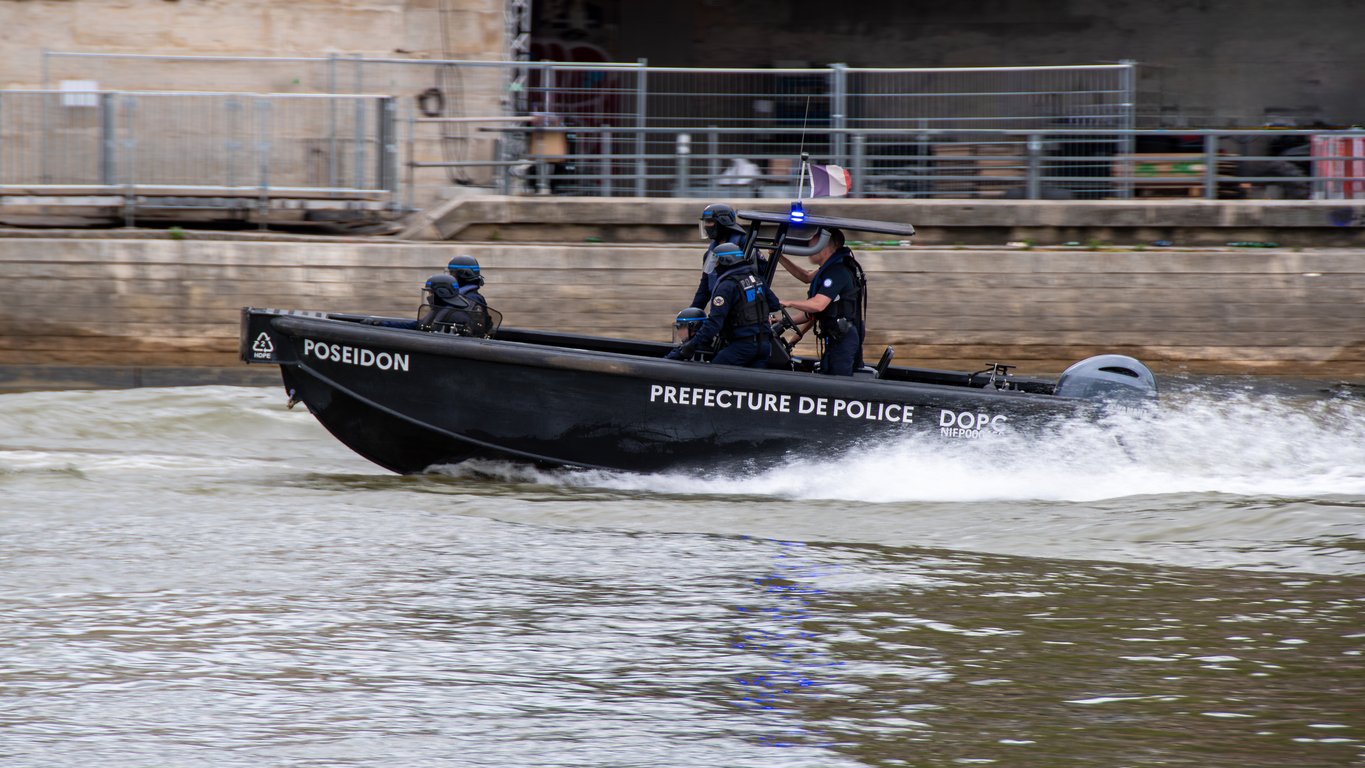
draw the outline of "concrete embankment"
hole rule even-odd
[[[0,389],[275,380],[275,373],[237,363],[239,309],[246,305],[410,316],[416,311],[422,282],[457,252],[471,253],[487,268],[486,295],[508,325],[667,340],[671,318],[692,297],[701,246],[645,243],[562,244],[490,242],[420,243],[373,239],[271,236],[224,240],[191,233],[175,240],[164,232],[72,233],[68,236],[34,236],[32,232],[0,239]],[[868,243],[858,253],[871,278],[868,358],[893,345],[898,363],[964,369],[995,361],[1017,364],[1021,373],[1055,373],[1077,359],[1102,352],[1130,353],[1161,373],[1245,373],[1357,379],[1365,376],[1365,249],[1016,247],[880,246]],[[784,298],[802,295],[805,288],[781,271],[774,288]]]
[[[1222,246],[1231,241],[1274,242],[1289,247],[1365,247],[1365,200],[1256,200],[1146,199],[1082,201],[927,199],[823,199],[806,202],[810,212],[833,216],[910,223],[917,228],[916,245],[997,245],[1013,241],[1026,241],[1041,245],[1074,242],[1085,244],[1133,244],[1166,241],[1183,246]],[[408,239],[484,241],[582,242],[589,237],[612,242],[684,242],[695,235],[697,215],[710,200],[672,199],[459,196],[410,217],[403,235]],[[785,212],[789,201],[774,199],[716,199],[742,209]]]

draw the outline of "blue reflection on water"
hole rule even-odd
[[[733,647],[758,655],[762,659],[755,672],[734,678],[740,689],[736,706],[754,712],[780,712],[799,717],[798,705],[820,698],[819,688],[823,685],[821,670],[843,666],[843,662],[830,659],[817,643],[818,634],[807,628],[814,617],[811,608],[812,599],[826,593],[815,583],[832,569],[830,565],[812,563],[804,555],[804,542],[774,541],[778,548],[770,571],[752,581],[761,591],[752,605],[735,605],[736,612],[746,619],[748,629],[739,636]],[[779,747],[804,746],[834,746],[823,731],[796,725],[757,738],[760,745]]]

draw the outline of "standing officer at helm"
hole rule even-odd
[[[818,267],[813,271],[798,266],[785,256],[780,256],[782,265],[797,279],[809,285],[808,297],[802,300],[783,302],[782,306],[800,311],[807,316],[798,322],[814,319],[817,337],[823,346],[820,373],[847,376],[862,366],[862,344],[865,334],[866,277],[849,249],[844,246],[845,239],[841,230],[830,228],[830,243],[809,258]]]
[[[686,342],[668,353],[667,359],[690,359],[696,351],[709,349],[718,339],[724,346],[714,355],[713,363],[759,368],[766,367],[771,354],[771,328],[768,322],[769,310],[781,304],[758,277],[741,249],[734,244],[724,243],[715,248],[718,278],[705,320],[698,331]]]

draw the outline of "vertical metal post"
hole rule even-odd
[[[831,65],[830,84],[830,126],[833,130],[831,148],[831,162],[840,165],[847,165],[846,140],[843,130],[846,126],[846,117],[847,101],[846,97],[847,77],[847,65],[843,63],[835,63]]]
[[[504,117],[519,116],[528,113],[528,97],[527,90],[530,68],[526,66],[530,59],[531,43],[531,0],[506,0],[504,23],[504,39],[507,43],[510,66],[503,68],[506,99],[502,101]],[[525,160],[527,153],[527,133],[500,133],[494,141],[496,150],[495,156],[505,164],[496,166],[503,194],[508,196],[512,193],[514,174],[512,162]]]
[[[1309,172],[1313,178],[1310,187],[1310,198],[1315,200],[1320,199],[1330,199],[1330,182],[1323,180],[1319,174],[1331,168],[1331,163],[1325,163],[1313,162],[1309,167],[1314,170]],[[1319,142],[1323,142],[1322,151],[1329,155],[1336,154],[1332,149],[1332,142],[1327,142],[1315,135],[1309,134],[1308,138],[1310,149],[1310,155],[1315,154],[1319,147],[1312,146]]]
[[[1026,175],[1026,195],[1027,199],[1035,200],[1041,197],[1042,182],[1041,175],[1041,157],[1043,149],[1043,140],[1039,134],[1029,134],[1027,138],[1026,153],[1027,168]]]
[[[117,141],[115,119],[115,101],[116,95],[111,93],[101,93],[99,97],[100,120],[101,130],[100,169],[99,173],[100,183],[105,186],[112,186],[116,184],[116,167]]]
[[[328,140],[329,144],[328,159],[328,187],[333,188],[338,188],[338,175],[337,130],[338,126],[337,71],[337,54],[329,52],[328,59],[329,127]]]
[[[351,97],[355,104],[353,139],[354,144],[353,151],[354,176],[353,183],[355,189],[365,189],[365,114],[366,108],[365,101],[360,95],[361,89],[362,64],[359,53],[354,56],[355,66],[355,91]]]
[[[49,111],[49,101],[53,98],[51,93],[45,93],[41,97],[42,111],[42,131],[39,140],[39,174],[42,183],[46,184],[50,183],[49,159],[49,138],[52,132]],[[42,87],[45,92],[51,88],[49,65],[49,51],[44,47],[42,62]]]
[[[1217,134],[1209,133],[1204,136],[1205,165],[1204,174],[1204,198],[1209,199],[1217,199],[1217,171],[1219,138]]]
[[[137,109],[137,97],[130,94],[123,94],[122,103],[126,129],[122,143],[123,149],[120,175],[125,195],[125,226],[131,228],[135,226],[135,188],[137,139],[135,125],[135,117]]]
[[[494,156],[502,160],[503,164],[497,166],[500,193],[505,196],[511,196],[513,175],[511,171],[511,167],[508,163],[510,156],[510,151],[507,146],[509,134],[495,137],[494,142]]]
[[[256,145],[258,165],[258,186],[259,190],[258,209],[258,223],[261,230],[266,230],[269,211],[269,173],[270,169],[272,104],[269,97],[261,96],[254,100],[257,112],[257,138]]]
[[[851,173],[853,185],[850,196],[861,197],[863,193],[865,156],[866,146],[866,136],[860,132],[852,135],[852,168]]]
[[[542,69],[543,79],[544,98],[542,106],[544,112],[553,115],[554,111],[554,101],[555,89],[557,85],[556,69],[552,66]]]
[[[54,94],[47,92],[40,94],[40,100],[42,108],[42,130],[39,138],[40,162],[39,173],[42,184],[51,184],[51,177],[49,165],[50,151],[50,138],[52,131],[50,111],[51,103],[54,99]]]
[[[1123,155],[1132,156],[1135,151],[1135,136],[1132,132],[1136,127],[1136,72],[1137,62],[1133,60],[1124,60],[1119,62],[1125,66],[1122,71],[1123,109],[1121,127],[1127,131],[1121,138],[1120,148]],[[1131,172],[1124,172],[1120,188],[1120,196],[1126,200],[1133,197],[1133,184]]]
[[[613,155],[613,139],[611,130],[606,130],[601,135],[601,154],[603,159],[601,172],[602,178],[600,182],[602,195],[609,197],[613,195],[614,182],[613,175],[614,168]],[[608,129],[612,127],[608,125],[603,127]]]
[[[644,129],[646,125],[647,83],[647,59],[639,58],[638,63],[636,90],[636,108],[635,125],[637,129],[635,140],[636,166],[635,181],[635,196],[643,198],[646,194],[646,179],[647,167],[645,155],[646,147],[646,137]]]
[[[237,161],[243,144],[238,138],[241,128],[243,107],[238,96],[231,96],[226,103],[225,108],[227,119],[225,142],[225,148],[227,155],[227,183],[229,187],[238,186]]]
[[[396,122],[396,110],[393,96],[379,98],[376,108],[376,135],[378,146],[376,175],[378,188],[388,191],[391,195],[390,204],[396,206],[398,194],[398,177],[397,166],[398,152]]]
[[[415,177],[417,172],[415,149],[415,127],[416,123],[415,110],[415,99],[407,101],[406,108],[407,117],[406,124],[406,165],[407,169],[406,186],[406,192],[404,202],[404,211],[410,211],[414,210]]]
[[[718,181],[720,173],[719,164],[717,125],[710,125],[707,134],[707,144],[706,151],[708,156],[707,163],[707,181],[706,188],[709,194],[714,195],[718,194]],[[756,184],[757,180],[751,182]]]
[[[676,138],[676,176],[675,196],[682,197],[688,197],[691,135],[687,133],[679,133]]]

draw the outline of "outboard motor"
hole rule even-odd
[[[1154,375],[1143,363],[1129,356],[1110,354],[1091,357],[1069,366],[1058,379],[1054,394],[1061,397],[1118,401],[1135,404],[1147,404],[1155,402],[1157,395],[1157,387]]]

